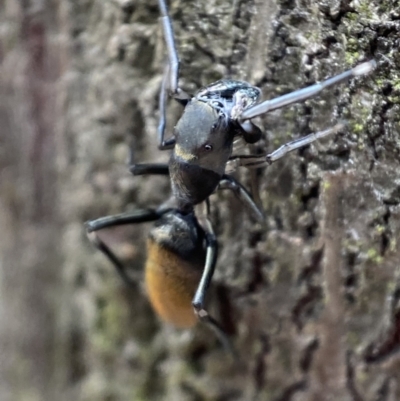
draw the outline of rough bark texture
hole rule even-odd
[[[189,93],[222,77],[241,78],[259,86],[267,99],[326,78],[373,57],[379,62],[375,73],[332,89],[315,99],[260,118],[266,137],[252,149],[258,152],[270,151],[292,138],[331,126],[340,118],[350,122],[346,132],[290,155],[269,168],[252,173],[244,170],[237,174],[265,210],[267,227],[256,225],[229,192],[212,196],[212,218],[221,246],[210,306],[231,336],[241,359],[236,363],[221,348],[212,333],[200,326],[182,333],[157,321],[150,308],[139,278],[137,289],[126,289],[105,258],[95,251],[84,235],[84,220],[150,205],[155,207],[170,195],[167,178],[131,178],[126,161],[131,148],[135,161],[168,161],[168,153],[156,150],[157,103],[164,55],[156,1],[110,1],[90,0],[75,2],[47,1],[17,2],[5,0],[0,4],[0,229],[0,399],[5,401],[26,400],[255,400],[294,401],[317,400],[390,401],[400,400],[400,51],[400,5],[398,1],[250,0],[171,1],[170,7],[181,61],[181,86]],[[142,272],[147,225],[107,230],[101,235],[139,277]],[[170,131],[182,110],[172,103],[168,114]]]

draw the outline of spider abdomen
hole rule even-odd
[[[195,325],[198,320],[194,312],[192,304],[192,300],[197,287],[200,280],[202,271],[183,259],[173,252],[160,245],[150,238],[147,243],[148,256],[146,264],[145,278],[148,295],[151,303],[154,309],[161,319],[179,328],[189,328]]]

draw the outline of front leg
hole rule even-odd
[[[168,98],[168,94],[170,94],[179,102],[185,105],[190,99],[189,95],[179,87],[179,59],[176,47],[173,29],[171,19],[168,13],[168,9],[165,0],[158,0],[164,36],[167,49],[168,61],[164,69],[164,74],[159,99],[159,115],[158,136],[159,142],[158,146],[160,150],[172,149],[175,145],[175,137],[164,141],[166,122],[166,107]]]

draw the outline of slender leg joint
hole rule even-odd
[[[264,225],[265,221],[265,217],[263,212],[256,204],[246,189],[237,181],[232,177],[228,175],[224,175],[222,179],[219,184],[219,189],[227,189],[232,190],[237,198],[244,204],[246,208],[250,211],[257,221]]]
[[[199,303],[194,303],[194,302],[192,303],[194,310],[194,311],[197,316],[200,320],[207,318],[209,316],[208,312],[204,309],[203,310],[203,305],[202,305]]]
[[[97,235],[93,227],[90,227],[86,222],[87,235],[92,244],[101,252],[104,254],[109,261],[115,268],[122,280],[127,286],[132,287],[136,287],[136,282],[128,274],[124,265],[114,253]]]
[[[128,273],[124,265],[109,247],[97,236],[96,231],[107,228],[130,224],[133,224],[158,220],[163,214],[169,212],[169,208],[155,210],[153,209],[146,209],[109,216],[104,217],[86,222],[85,225],[87,233],[89,239],[96,248],[103,253],[110,262],[115,268],[117,272],[125,283],[130,286],[136,286],[135,282]]]
[[[342,130],[346,127],[346,122],[337,123],[334,127],[322,131],[310,134],[287,143],[283,145],[272,153],[265,155],[238,155],[229,160],[229,167],[235,167],[244,166],[248,168],[259,168],[268,166],[285,156],[287,154],[293,151],[310,144],[318,140],[333,134],[335,134]]]
[[[216,239],[215,234],[212,232],[207,232],[206,235],[206,241],[208,246],[215,249],[217,248],[218,243]]]
[[[195,313],[201,322],[208,326],[215,334],[225,350],[232,355],[235,360],[238,360],[238,356],[232,344],[227,335],[222,328],[218,322],[211,316],[208,313],[205,309],[202,309],[200,305],[193,304]]]

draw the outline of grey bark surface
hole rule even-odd
[[[181,86],[190,93],[225,76],[245,80],[260,87],[267,99],[319,81],[371,58],[378,60],[378,69],[370,76],[357,78],[323,93],[320,97],[258,118],[266,136],[251,149],[256,152],[271,151],[293,138],[330,127],[340,120],[349,121],[346,132],[294,153],[268,168],[253,172],[243,170],[236,174],[266,212],[266,227],[256,224],[232,194],[221,192],[212,196],[212,219],[221,247],[209,306],[231,337],[241,359],[236,363],[220,346],[212,333],[200,325],[190,331],[178,331],[160,322],[152,311],[143,288],[142,271],[145,259],[145,240],[149,224],[105,230],[100,237],[112,246],[137,279],[137,288],[126,288],[108,262],[87,240],[83,225],[86,220],[134,209],[158,205],[171,194],[167,177],[131,177],[126,165],[131,150],[135,162],[167,162],[169,153],[157,151],[158,95],[165,55],[156,2],[140,0],[18,3],[8,0],[0,3],[0,294],[0,401],[50,400],[252,400],[293,401],[317,400],[392,401],[400,399],[400,76],[400,5],[398,1],[253,0],[169,2],[181,61]],[[182,108],[171,102],[168,112],[168,133],[172,130]]]

